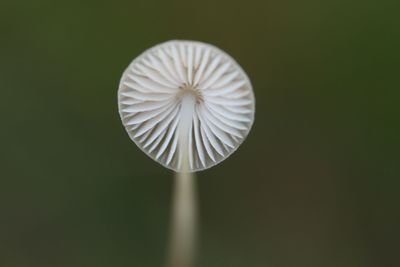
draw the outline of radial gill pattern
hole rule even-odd
[[[190,171],[196,171],[208,168],[220,162],[229,156],[241,143],[246,137],[253,123],[255,108],[255,101],[251,84],[247,76],[240,66],[226,53],[211,45],[192,41],[170,41],[156,46],[146,51],[133,61],[123,74],[118,91],[119,109],[122,121],[131,139],[149,156],[166,167],[176,171],[182,170],[182,162],[186,161]]]

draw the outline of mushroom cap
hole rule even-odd
[[[255,111],[255,99],[251,83],[247,75],[235,60],[223,51],[212,45],[195,41],[174,41],[159,44],[145,51],[136,58],[132,62],[124,72],[119,85],[118,96],[119,113],[123,124],[128,134],[140,149],[153,159],[166,167],[175,171],[181,170],[182,160],[179,150],[181,134],[185,131],[185,156],[188,162],[190,172],[203,170],[212,167],[227,158],[237,149],[247,136],[253,124]]]

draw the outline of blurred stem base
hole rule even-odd
[[[197,197],[196,178],[194,173],[184,171],[175,173],[172,205],[170,237],[168,249],[167,262],[167,267],[193,267],[195,262],[196,255],[197,237]]]

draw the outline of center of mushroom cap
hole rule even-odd
[[[199,89],[191,85],[185,84],[179,87],[180,90],[178,94],[178,99],[182,100],[185,96],[187,96],[186,97],[190,95],[191,96],[194,98],[196,103],[200,103],[203,101],[203,97],[202,94]]]

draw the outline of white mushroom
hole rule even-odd
[[[131,139],[149,156],[166,167],[176,171],[182,170],[183,162],[187,161],[190,172],[206,169],[222,161],[235,151],[246,137],[253,123],[255,110],[255,102],[252,86],[246,74],[234,59],[219,49],[211,45],[193,41],[169,41],[153,47],[147,50],[134,60],[124,72],[120,82],[118,94],[119,110],[122,121]]]

